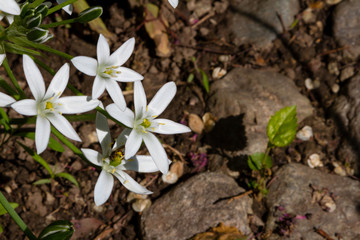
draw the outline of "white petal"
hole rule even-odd
[[[169,0],[169,2],[173,8],[176,8],[178,4],[178,0]]]
[[[104,91],[106,86],[106,80],[101,77],[98,75],[96,75],[92,89],[92,98],[94,99],[98,99]]]
[[[121,111],[124,111],[126,107],[126,102],[121,90],[120,87],[117,82],[111,79],[108,79],[106,82],[106,89],[114,103],[118,105]]]
[[[33,60],[27,55],[23,55],[23,66],[26,79],[28,83],[30,89],[33,95],[36,100],[40,100],[44,97],[45,93],[45,84],[42,76],[41,73]]]
[[[191,129],[183,124],[177,123],[173,121],[165,119],[154,119],[153,122],[160,124],[157,126],[153,132],[157,133],[166,134],[175,134],[191,132]]]
[[[0,66],[1,66],[6,56],[6,54],[0,54]]]
[[[97,166],[102,166],[102,154],[94,150],[90,149],[82,148],[81,150],[87,159],[93,164]]]
[[[29,116],[33,116],[37,115],[37,105],[35,100],[31,99],[24,99],[26,100],[21,100],[12,104],[11,107],[17,112],[23,115]]]
[[[135,81],[134,84],[134,97],[135,115],[137,116],[141,115],[146,111],[147,103],[146,95],[142,84],[141,81]]]
[[[128,159],[134,156],[139,149],[141,145],[142,141],[142,134],[138,133],[139,132],[134,129],[133,129],[130,134],[126,142],[125,147],[125,159]]]
[[[69,79],[69,69],[70,71],[69,64],[67,63],[65,63],[58,71],[53,78],[47,90],[44,98],[47,99],[54,96],[59,96],[62,94],[66,87]]]
[[[21,11],[20,8],[15,0],[1,0],[0,9],[0,11],[2,11],[9,14],[15,15],[19,15]]]
[[[110,60],[109,60],[113,65],[120,66],[124,64],[129,58],[134,50],[135,40],[134,38],[131,38],[128,40],[118,48],[115,52],[110,55]]]
[[[144,77],[140,74],[131,69],[124,67],[119,67],[117,70],[121,72],[116,79],[115,77],[114,79],[121,82],[132,82],[136,81],[143,80]]]
[[[165,175],[168,171],[169,167],[168,160],[166,153],[159,140],[151,133],[146,133],[148,134],[143,134],[143,139],[146,146],[150,154],[159,170]]]
[[[121,171],[116,171],[114,175],[114,176],[118,178],[118,179],[123,185],[125,187],[130,191],[131,191],[138,194],[152,194],[152,192],[148,190],[144,187],[138,183],[126,173]]]
[[[15,99],[10,96],[7,95],[1,92],[0,93],[0,107],[6,107],[15,102]]]
[[[121,111],[121,109],[115,104],[111,104],[106,107],[106,111],[114,118],[126,126],[130,128],[133,128],[134,120],[134,113],[128,108],[125,109],[125,111]]]
[[[151,101],[148,106],[148,111],[151,112],[151,115],[157,115],[157,116],[161,114],[169,104],[174,97],[176,93],[176,84],[173,82],[169,82],[162,86],[156,94]]]
[[[68,97],[63,97],[58,100],[57,103],[62,104],[56,109],[59,111],[63,114],[74,114],[81,113],[93,110],[95,108],[100,104],[100,101],[96,99],[92,99],[91,97],[87,96],[66,96]]]
[[[159,170],[151,156],[141,155],[136,155],[127,161],[123,166],[126,170],[130,170],[143,173],[150,173],[154,172],[159,171]],[[169,163],[170,165],[170,160]]]
[[[7,15],[6,17],[10,25],[11,24],[14,22],[14,15]]]
[[[93,58],[85,56],[79,56],[71,59],[71,61],[76,68],[80,71],[84,73],[89,76],[96,76],[97,70],[97,60]]]
[[[113,147],[113,150],[117,149],[125,145],[126,142],[132,130],[128,128],[125,128],[120,134],[116,140],[116,141]]]
[[[112,175],[103,170],[102,170],[96,183],[94,191],[94,200],[96,205],[99,206],[106,202],[110,196],[114,184],[114,180]]]
[[[72,4],[68,4],[70,5],[66,5],[65,7],[61,8],[70,15],[72,14],[73,8]],[[57,0],[57,3],[60,4],[68,0]]]
[[[97,45],[97,55],[98,63],[101,64],[106,64],[109,62],[110,52],[109,46],[105,37],[101,34],[100,34]]]
[[[45,150],[47,146],[49,141],[51,128],[50,123],[47,119],[42,117],[38,116],[36,120],[35,138],[35,142],[37,151],[37,155],[38,154],[42,153]]]
[[[109,128],[108,124],[107,119],[104,115],[99,112],[97,112],[96,117],[96,130],[99,142],[100,142],[102,150],[104,156],[108,156],[109,151],[110,149],[111,141],[111,137]]]
[[[81,140],[80,138],[73,128],[68,120],[60,114],[55,113],[53,114],[47,114],[46,116],[53,126],[65,136],[73,140],[81,142]]]

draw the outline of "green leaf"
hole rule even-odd
[[[48,179],[41,179],[34,182],[33,185],[39,185],[46,184],[50,184],[52,180],[51,178],[46,178]]]
[[[77,181],[74,176],[68,173],[64,172],[60,172],[60,173],[55,174],[55,177],[64,178],[68,180],[73,183],[76,187],[79,187],[79,185]]]
[[[267,134],[270,144],[277,147],[284,147],[290,144],[294,139],[296,134],[297,126],[296,110],[296,106],[289,106],[280,110],[273,115],[270,119],[267,128]]]
[[[28,147],[19,142],[16,142],[23,147],[25,151],[29,153],[34,160],[42,165],[49,173],[52,179],[54,176],[53,172],[47,162],[40,156],[31,149]]]
[[[4,46],[6,50],[6,52],[8,52],[16,54],[20,54],[35,55],[41,55],[41,53],[37,51],[27,48],[20,46],[19,45],[8,42],[4,42]]]
[[[262,160],[264,157],[264,153],[255,153],[249,156],[248,157],[248,164],[249,168],[253,170],[258,171],[262,169]]]
[[[199,69],[200,72],[202,76],[203,85],[207,93],[209,93],[209,81],[207,76],[205,72],[201,69]]]
[[[1,115],[0,122],[2,126],[3,124],[6,131],[7,132],[11,130],[11,127],[9,123],[9,119],[6,112],[5,112],[3,108],[0,108],[0,117]]]
[[[0,204],[0,216],[6,214],[7,212],[5,208]],[[19,206],[17,205],[19,204],[12,202],[14,203],[10,203],[11,207],[14,209]]]
[[[194,78],[194,74],[193,73],[189,74],[189,75],[187,79],[187,83],[191,83],[192,82]]]
[[[69,240],[71,237],[74,231],[73,225],[70,221],[60,220],[59,220],[52,223],[45,228],[40,234],[38,238],[38,240]]]
[[[0,234],[3,233],[3,229],[1,224],[0,227]]]
[[[8,94],[12,96],[17,100],[19,100],[19,96],[20,97],[16,91],[16,90],[13,89],[4,79],[0,78],[0,87],[2,87]]]
[[[54,150],[58,152],[64,152],[64,147],[58,142],[53,138],[51,136],[49,140],[48,147],[49,147]],[[35,140],[35,133],[33,132],[19,132],[15,134],[13,135],[15,135],[28,138],[34,140]]]

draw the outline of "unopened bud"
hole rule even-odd
[[[47,41],[48,40],[54,36],[48,32],[50,31],[47,30],[36,27],[37,28],[35,28],[28,32],[27,36],[28,40],[39,43],[43,43]]]
[[[78,18],[75,20],[80,23],[86,23],[91,21],[101,16],[103,12],[103,11],[102,7],[96,6],[98,7],[92,7],[85,10],[80,13]]]
[[[35,11],[37,14],[41,14],[42,17],[45,17],[48,11],[49,7],[47,5],[43,4],[39,5],[35,10]]]
[[[27,17],[24,23],[25,27],[29,29],[37,27],[41,24],[43,18],[41,14],[37,14],[37,15],[31,17]]]

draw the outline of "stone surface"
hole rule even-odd
[[[238,44],[252,43],[260,47],[264,47],[270,44],[277,36],[277,35],[283,31],[282,25],[277,13],[280,15],[285,27],[289,27],[294,20],[294,16],[300,11],[298,0],[233,0],[230,4],[234,13],[229,21],[231,23],[231,27],[237,38]]]
[[[340,144],[339,156],[339,160],[345,160],[355,164],[359,168],[360,151],[358,146],[360,145],[360,75],[356,75],[350,79],[342,92],[342,95],[339,96],[333,106],[334,118],[337,124],[342,131],[344,138],[345,144]],[[357,171],[360,169],[354,169]]]
[[[267,144],[266,127],[271,115],[285,106],[297,105],[297,112],[298,122],[311,115],[313,110],[308,99],[300,94],[292,80],[274,71],[266,70],[256,70],[241,68],[236,68],[226,75],[223,80],[217,81],[211,85],[209,102],[210,111],[218,120],[213,130],[207,135],[207,140],[210,145],[217,148],[230,151],[234,155],[251,154],[255,152],[263,152]]]
[[[308,214],[313,215],[308,219],[297,219],[290,235],[289,240],[307,239],[316,240],[321,240],[325,239],[315,232],[313,228],[319,228],[326,232],[332,239],[336,239],[335,233],[340,234],[344,239],[351,240],[360,239],[360,215],[359,211],[360,203],[360,182],[348,178],[321,172],[300,164],[293,163],[282,167],[276,174],[276,179],[270,187],[267,202],[270,211],[266,226],[266,231],[273,233],[269,239],[284,239],[284,237],[276,234],[277,222],[279,219],[278,214],[276,209],[280,206],[284,208],[282,214],[286,213],[301,216]],[[328,191],[327,199],[335,199],[336,209],[332,212],[324,211],[317,201],[312,201],[313,197],[313,190],[310,185],[320,190]]]
[[[342,47],[343,46],[348,48],[344,50],[344,54],[349,57],[354,59],[360,55],[360,1],[356,0],[346,0],[337,5],[333,15],[333,32],[336,39]]]
[[[248,196],[235,200],[230,203],[226,200],[220,200],[229,197],[245,192],[232,178],[223,174],[206,172],[195,176],[180,184],[157,200],[153,204],[150,208],[143,213],[141,220],[142,228],[144,232],[145,239],[150,239],[163,240],[174,239],[178,240],[187,239],[198,233],[203,232],[210,228],[215,226],[222,222],[226,225],[236,227],[245,234],[249,234],[251,231],[248,225],[248,214],[252,214],[251,206],[252,201]]]

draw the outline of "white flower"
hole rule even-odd
[[[100,34],[97,46],[97,60],[93,58],[82,56],[76,57],[71,60],[72,62],[78,70],[90,76],[96,76],[94,82],[92,90],[92,97],[95,99],[99,98],[106,88],[113,101],[123,110],[126,108],[126,103],[124,97],[120,88],[116,81],[125,82],[131,82],[143,79],[143,76],[132,70],[125,67],[121,67],[128,59],[131,55],[133,51],[135,42],[134,38],[132,38],[127,41],[119,48],[115,52],[110,55],[110,51],[109,46],[104,36]]]
[[[6,57],[6,54],[0,54],[0,66],[1,66],[3,62]]]
[[[178,0],[168,0],[172,7],[175,8],[176,8],[178,4]]]
[[[13,98],[12,97],[0,92],[0,107],[8,107],[13,103],[15,102],[15,99]]]
[[[71,15],[73,10],[73,6],[72,4],[68,4],[68,5],[62,8],[62,9],[70,15]],[[60,4],[67,1],[68,0],[57,0],[57,3]]]
[[[1,0],[0,9],[0,21],[6,16],[10,24],[12,23],[14,19],[14,15],[19,15],[21,11],[19,6],[15,0]]]
[[[128,158],[134,155],[139,149],[143,140],[150,154],[155,162],[156,165],[163,174],[167,174],[169,166],[167,162],[167,155],[159,140],[150,132],[165,134],[173,134],[191,132],[190,128],[178,123],[165,119],[156,119],[166,108],[176,94],[176,86],[174,82],[170,82],[164,85],[156,94],[148,106],[147,103],[146,96],[141,82],[137,80],[134,84],[134,97],[135,115],[128,107],[123,113],[115,104],[111,104],[105,108],[110,115],[128,127],[132,129],[125,146],[125,158]]]
[[[59,98],[67,85],[69,77],[69,64],[64,64],[56,74],[50,84],[47,91],[45,91],[45,84],[40,71],[32,59],[28,55],[23,55],[23,65],[25,76],[31,91],[35,99],[36,100],[30,99],[21,100],[11,105],[14,110],[23,115],[30,116],[37,116],[36,122],[35,141],[38,155],[45,150],[49,140],[51,128],[50,123],[64,135],[72,140],[81,141],[81,140],[67,119],[61,114],[73,114],[80,113],[92,110],[99,105],[99,100],[88,100],[86,96],[75,96]]]
[[[159,170],[150,156],[144,156],[140,155],[129,158],[125,158],[122,149],[130,132],[129,128],[124,130],[117,139],[113,147],[111,149],[111,138],[109,128],[106,117],[100,113],[97,113],[96,120],[96,129],[99,141],[101,143],[102,153],[101,154],[91,149],[81,149],[87,159],[95,165],[102,167],[102,170],[95,186],[94,195],[95,204],[98,206],[106,202],[110,195],[114,184],[113,175],[129,190],[138,194],[151,194],[152,192],[146,189],[146,188],[139,184],[127,174],[124,170],[129,170],[146,173],[155,172]]]

